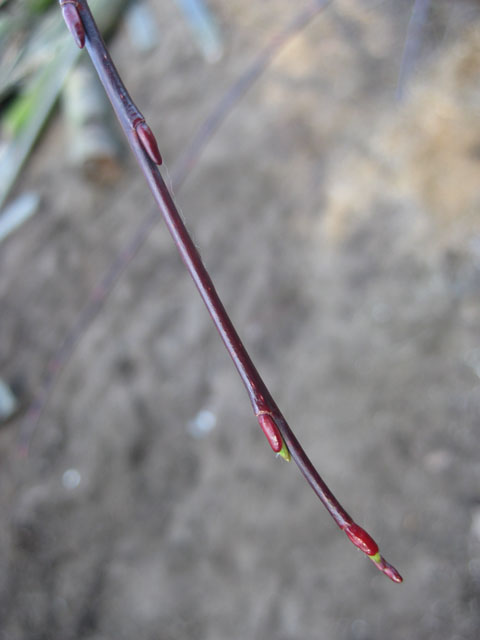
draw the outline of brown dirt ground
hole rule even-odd
[[[162,223],[119,284],[59,380],[26,461],[19,460],[14,450],[19,420],[0,430],[0,636],[2,640],[227,640],[475,640],[480,626],[480,178],[480,6],[472,1],[438,2],[432,8],[415,74],[403,104],[395,103],[395,88],[411,5],[410,0],[338,0],[286,49],[220,128],[177,199],[226,305],[291,425],[338,497],[379,542],[383,552],[405,575],[403,586],[392,585],[340,533],[294,467],[274,459],[252,417],[248,399]],[[36,189],[42,196],[41,211],[0,247],[1,362],[3,378],[20,377],[34,392],[50,357],[119,248],[152,205],[144,180],[126,151],[123,178],[110,188],[89,185],[65,163],[65,125],[57,112],[16,190]],[[266,2],[212,1],[227,45],[224,58],[213,66],[202,61],[174,2],[152,2],[163,34],[158,49],[144,58],[132,52],[123,27],[118,30],[111,49],[126,83],[157,134],[167,165],[171,165],[216,101],[298,5],[284,0]],[[202,409],[216,415],[217,426],[201,439],[192,437],[189,426]],[[74,469],[81,475],[78,488],[65,487],[64,472]]]

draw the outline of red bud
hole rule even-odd
[[[283,445],[283,440],[279,430],[273,419],[270,415],[266,414],[261,414],[257,416],[259,424],[263,431],[271,447],[275,453],[279,453],[282,449]]]
[[[378,545],[373,539],[365,530],[355,523],[354,523],[344,528],[346,534],[354,545],[356,546],[369,556],[375,556],[378,552]]]
[[[160,165],[162,164],[162,158],[154,135],[149,126],[144,122],[140,122],[136,127],[136,131],[139,139],[144,149],[150,158],[155,164]]]
[[[68,2],[62,3],[62,12],[64,20],[78,47],[82,49],[85,44],[85,30],[77,8],[73,2]]]

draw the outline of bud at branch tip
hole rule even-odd
[[[366,554],[369,558],[377,567],[381,571],[394,582],[401,583],[403,579],[399,572],[383,558],[379,552],[378,545],[368,533],[361,527],[355,523],[351,523],[343,528],[350,541],[358,548]]]

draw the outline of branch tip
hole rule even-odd
[[[355,523],[346,526],[343,529],[350,540],[354,545],[366,554],[369,558],[377,567],[377,568],[394,582],[399,583],[403,582],[403,579],[399,572],[383,558],[380,553],[377,544],[369,534],[361,527]]]
[[[375,555],[368,556],[381,572],[385,574],[390,580],[398,584],[403,583],[403,578],[396,568],[389,564],[378,551]]]

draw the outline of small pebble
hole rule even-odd
[[[215,428],[217,421],[216,415],[212,411],[204,409],[199,411],[193,420],[189,421],[187,427],[190,434],[194,437],[199,439],[206,436]]]
[[[80,484],[81,480],[81,476],[78,470],[74,469],[68,469],[63,473],[62,478],[62,484],[66,489],[71,490],[76,489]]]

